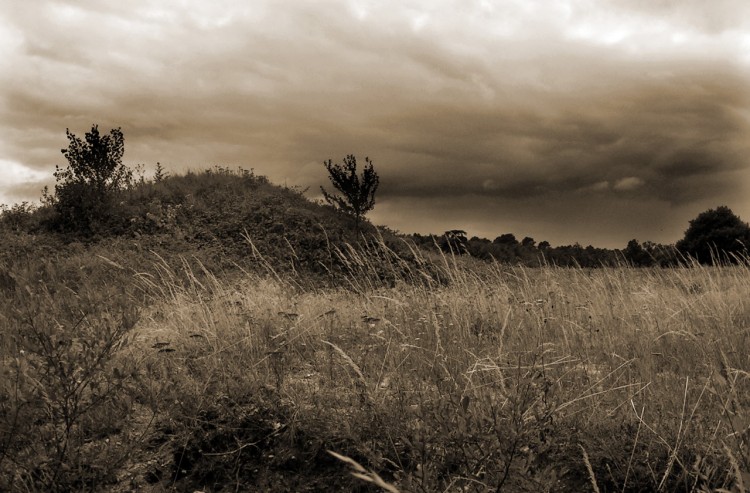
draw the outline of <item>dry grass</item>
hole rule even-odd
[[[154,255],[150,264],[103,254],[93,259],[44,263],[44,268],[15,275],[0,292],[8,309],[0,335],[0,486],[29,490],[112,489],[234,491],[665,491],[744,491],[750,483],[748,330],[750,326],[750,267],[746,265],[668,269],[611,269],[523,268],[439,255],[429,258],[405,244],[398,254],[377,239],[360,248],[333,249],[329,252],[350,274],[339,288],[322,288],[275,270],[255,248],[256,261],[266,272],[217,276],[197,260],[167,261]],[[130,274],[136,264],[135,286],[121,284]]]
[[[205,418],[246,411],[251,402],[277,409],[263,446],[277,450],[280,444],[320,461],[312,448],[329,449],[367,465],[366,474],[403,491],[549,491],[591,487],[605,491],[706,491],[719,488],[740,491],[747,482],[749,456],[745,443],[749,427],[747,338],[750,316],[750,269],[744,266],[658,270],[604,269],[516,268],[445,257],[406,264],[385,248],[377,252],[337,251],[353,271],[348,288],[313,290],[275,276],[247,275],[231,281],[217,279],[197,265],[184,264],[190,282],[176,282],[177,275],[161,264],[159,277],[143,277],[143,285],[159,297],[139,327],[139,347],[175,350],[170,352],[151,351],[147,365],[156,377],[152,392],[173,397],[174,405],[164,413],[182,423],[186,453],[194,446],[190,433]],[[217,443],[212,450],[202,441],[202,454],[189,467],[211,469],[211,454],[229,453],[237,460],[231,474],[243,476],[241,452],[248,449],[238,433],[230,447]]]

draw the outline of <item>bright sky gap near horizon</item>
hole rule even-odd
[[[726,204],[745,221],[750,220],[750,4],[745,0],[664,0],[338,1],[106,1],[98,0],[21,2],[0,1],[0,203],[39,199],[43,185],[53,185],[55,164],[64,166],[65,128],[81,137],[96,123],[102,132],[121,126],[125,136],[125,164],[153,167],[159,160],[170,173],[219,165],[254,169],[276,183],[310,187],[309,197],[327,182],[323,160],[341,161],[346,154],[372,158],[382,179],[371,221],[405,232],[437,233],[456,228],[490,239],[507,232],[553,243],[622,247],[632,238],[668,243],[678,241],[691,219],[706,209]]]

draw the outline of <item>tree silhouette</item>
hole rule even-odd
[[[653,264],[653,260],[649,253],[636,239],[633,239],[628,242],[626,248],[622,251],[625,258],[631,265],[636,267],[649,266]]]
[[[527,237],[522,238],[521,245],[525,247],[532,248],[534,247],[536,242],[533,238],[527,236]]]
[[[493,243],[511,246],[515,246],[518,245],[518,241],[513,233],[506,233],[496,237],[493,241]]]
[[[715,209],[710,209],[700,214],[691,221],[683,239],[677,242],[676,246],[679,251],[685,255],[691,256],[703,264],[712,264],[716,261],[736,262],[736,255],[746,253],[748,244],[750,244],[750,226],[744,222],[726,206],[720,206]]]
[[[158,183],[163,181],[164,180],[168,177],[168,174],[164,169],[160,162],[157,162],[154,177],[154,181]]]
[[[330,159],[323,163],[329,174],[329,178],[332,184],[342,195],[329,194],[321,185],[321,190],[327,203],[353,217],[355,221],[355,230],[359,236],[361,219],[368,212],[374,208],[375,202],[374,196],[379,184],[379,177],[374,169],[373,162],[366,157],[366,163],[360,177],[357,173],[357,163],[354,155],[347,155],[342,164],[334,164]]]
[[[444,233],[439,244],[440,248],[446,253],[461,255],[468,253],[468,242],[465,231],[461,230],[449,230]]]
[[[85,134],[85,140],[77,137],[67,128],[65,133],[69,141],[68,148],[60,150],[69,163],[65,170],[57,166],[54,174],[56,181],[53,204],[58,215],[57,224],[59,229],[72,230],[86,234],[94,233],[105,226],[112,213],[113,195],[132,182],[132,171],[121,162],[124,152],[124,137],[120,128],[112,129],[108,135],[100,135],[97,125],[93,125],[91,131]]]

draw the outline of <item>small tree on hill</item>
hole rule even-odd
[[[721,206],[714,209],[710,209],[700,214],[691,221],[683,239],[677,242],[676,247],[682,253],[690,256],[704,264],[711,264],[716,260],[733,262],[737,259],[733,255],[746,253],[748,245],[750,245],[750,226],[744,222],[726,206]]]
[[[157,183],[161,182],[166,179],[168,175],[165,171],[163,167],[160,162],[157,162],[154,177],[154,181]]]
[[[329,174],[329,179],[333,185],[342,195],[329,194],[322,186],[321,190],[327,203],[353,217],[355,221],[355,231],[359,234],[361,220],[364,215],[374,208],[375,200],[374,196],[379,184],[379,177],[374,169],[373,162],[366,157],[366,163],[360,177],[357,173],[357,163],[354,155],[347,155],[342,164],[334,164],[330,159],[323,163]]]
[[[121,162],[124,152],[124,137],[120,128],[111,130],[109,135],[100,135],[97,125],[93,125],[91,131],[85,134],[85,139],[80,139],[66,128],[66,135],[69,141],[68,148],[60,150],[69,163],[65,170],[57,166],[54,175],[56,179],[54,205],[59,216],[57,224],[60,229],[77,231],[86,234],[91,234],[104,225],[112,214],[114,194],[123,189],[132,182],[132,171]]]

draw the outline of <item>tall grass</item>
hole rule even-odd
[[[745,491],[750,482],[747,337],[750,324],[750,268],[746,259],[724,267],[693,266],[672,269],[520,267],[420,251],[409,244],[386,243],[381,237],[363,238],[359,245],[333,246],[319,257],[345,275],[324,288],[293,272],[282,273],[245,236],[257,270],[218,274],[195,258],[128,256],[123,250],[87,250],[53,259],[30,259],[0,268],[0,490],[49,491],[132,489],[307,491],[351,490],[356,491]]]
[[[745,443],[749,427],[747,346],[750,284],[748,264],[654,270],[627,267],[595,270],[548,267],[537,269],[483,263],[451,256],[427,257],[407,245],[398,253],[377,238],[361,247],[338,248],[331,252],[350,272],[345,284],[338,288],[310,288],[296,278],[248,273],[231,280],[216,278],[199,264],[186,261],[180,273],[157,259],[154,274],[141,276],[141,285],[155,300],[143,315],[136,342],[146,351],[151,393],[159,396],[175,452],[169,481],[209,489],[232,482],[238,487],[263,477],[284,477],[283,484],[325,473],[328,482],[347,485],[346,464],[333,460],[327,449],[356,463],[361,489],[377,488],[375,478],[403,491],[553,491],[592,488],[604,491],[676,491],[743,490],[749,479],[750,459]]]

